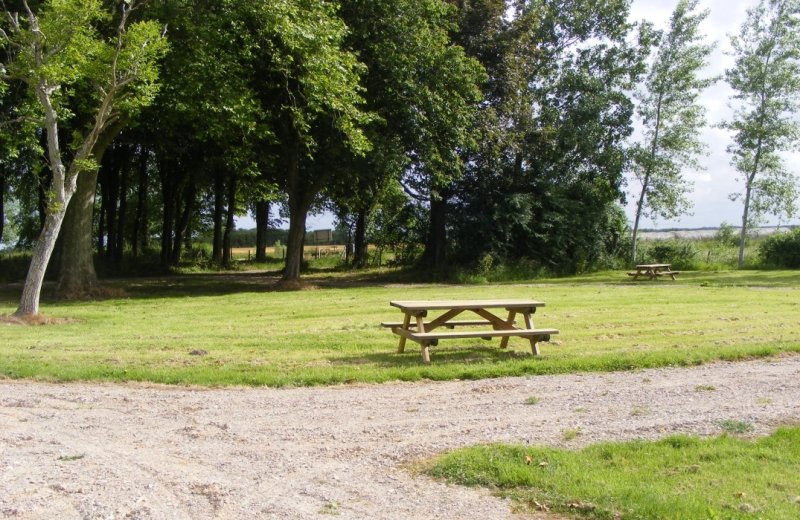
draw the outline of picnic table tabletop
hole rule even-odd
[[[488,300],[422,300],[400,301],[391,301],[390,305],[398,308],[403,311],[438,310],[458,310],[481,309],[493,308],[520,309],[527,309],[545,306],[544,302],[534,300],[514,299],[490,299]]]
[[[665,263],[657,263],[655,264],[640,264],[636,265],[637,270],[638,269],[652,269],[667,268],[667,269],[671,267],[671,264]]]

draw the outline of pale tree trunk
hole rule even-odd
[[[749,208],[752,196],[752,192],[753,184],[759,168],[762,145],[762,140],[759,138],[754,159],[752,170],[746,181],[744,204],[742,219],[742,225],[739,243],[738,268],[743,270],[744,266],[746,238],[747,236],[749,213]]]
[[[636,260],[637,256],[637,238],[639,225],[649,179],[649,176],[646,176],[640,196],[636,206],[636,211],[632,233],[631,258],[631,262],[634,266],[637,262]]]
[[[44,227],[36,243],[18,307],[15,313],[16,317],[33,316],[38,315],[41,290],[43,285],[46,270],[62,225],[65,211],[61,211],[48,213]]]
[[[752,182],[754,175],[748,178],[745,192],[743,213],[742,218],[742,225],[740,234],[738,258],[738,269],[744,269],[745,253],[745,248],[747,235],[749,214],[749,207],[752,195]]]

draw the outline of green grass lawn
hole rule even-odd
[[[252,273],[177,276],[168,278],[119,280],[108,284],[126,290],[126,298],[86,302],[43,301],[42,312],[51,317],[71,319],[69,323],[41,326],[0,325],[0,376],[60,381],[75,380],[137,380],[176,384],[225,385],[303,385],[398,380],[478,378],[513,375],[615,370],[672,365],[689,365],[719,359],[741,359],[800,350],[800,271],[730,272],[683,273],[678,281],[632,282],[621,272],[503,285],[406,285],[385,283],[386,275],[314,274],[310,281],[319,284],[319,289],[294,292],[272,291],[272,279]],[[497,349],[499,341],[449,340],[432,349],[432,365],[422,365],[416,344],[409,343],[405,354],[395,354],[397,338],[378,324],[400,319],[400,312],[388,305],[391,299],[464,299],[469,298],[533,298],[548,303],[534,315],[536,326],[562,330],[550,343],[541,344],[542,356],[532,358],[528,342],[514,337],[508,350]],[[0,314],[11,314],[15,308],[20,285],[0,286]],[[191,355],[192,351],[206,351],[208,355]]]
[[[685,436],[674,436],[655,442],[640,441],[596,444],[579,451],[537,447],[493,445],[468,448],[444,456],[428,465],[426,470],[429,474],[458,484],[489,487],[504,496],[509,496],[523,509],[556,511],[579,517],[598,519],[634,518],[649,519],[745,519],[758,518],[778,520],[800,519],[800,427],[781,428],[769,437],[751,441],[729,436],[707,439]]]

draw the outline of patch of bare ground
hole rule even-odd
[[[58,325],[72,323],[76,323],[77,320],[69,318],[57,318],[39,314],[35,315],[27,316],[3,315],[0,315],[0,324],[6,325],[29,326]]]
[[[532,518],[515,512],[511,503],[484,490],[449,485],[409,470],[416,462],[463,446],[495,442],[548,445],[576,448],[600,441],[659,438],[672,434],[718,435],[731,420],[747,424],[753,435],[765,435],[781,424],[800,424],[800,355],[735,363],[723,362],[694,367],[470,381],[399,383],[287,389],[256,388],[206,389],[134,384],[61,384],[0,380],[0,517],[35,519],[65,518],[286,519],[488,519]],[[533,518],[555,520],[548,512],[538,512]]]
[[[275,291],[283,292],[306,291],[316,290],[319,288],[317,285],[301,280],[280,280],[271,287]]]

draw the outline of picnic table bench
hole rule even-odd
[[[538,342],[549,341],[552,334],[559,334],[559,329],[535,329],[531,316],[537,308],[546,305],[542,302],[530,300],[471,300],[449,301],[434,300],[436,301],[391,301],[390,305],[398,308],[404,315],[403,322],[383,322],[381,326],[391,328],[394,333],[400,336],[398,348],[398,353],[404,352],[407,339],[417,342],[421,345],[421,355],[424,363],[430,363],[429,346],[437,345],[439,339],[460,339],[475,338],[490,339],[494,337],[502,337],[500,347],[506,348],[510,337],[515,336],[527,338],[531,344],[532,354],[539,355]],[[473,313],[482,319],[462,320],[453,320],[457,315],[468,311]],[[491,331],[485,328],[480,330],[453,330],[462,326],[491,326]],[[488,309],[505,309],[509,314],[504,318],[493,313]],[[441,315],[426,321],[429,311],[441,311]],[[521,316],[524,327],[516,327],[516,315]],[[444,328],[450,331],[436,330]]]
[[[628,276],[632,276],[634,281],[641,277],[645,277],[649,280],[653,280],[665,276],[670,276],[672,280],[676,280],[676,275],[680,274],[680,271],[671,270],[671,264],[665,263],[661,264],[655,263],[657,264],[642,264],[636,265],[635,271],[627,272]]]

